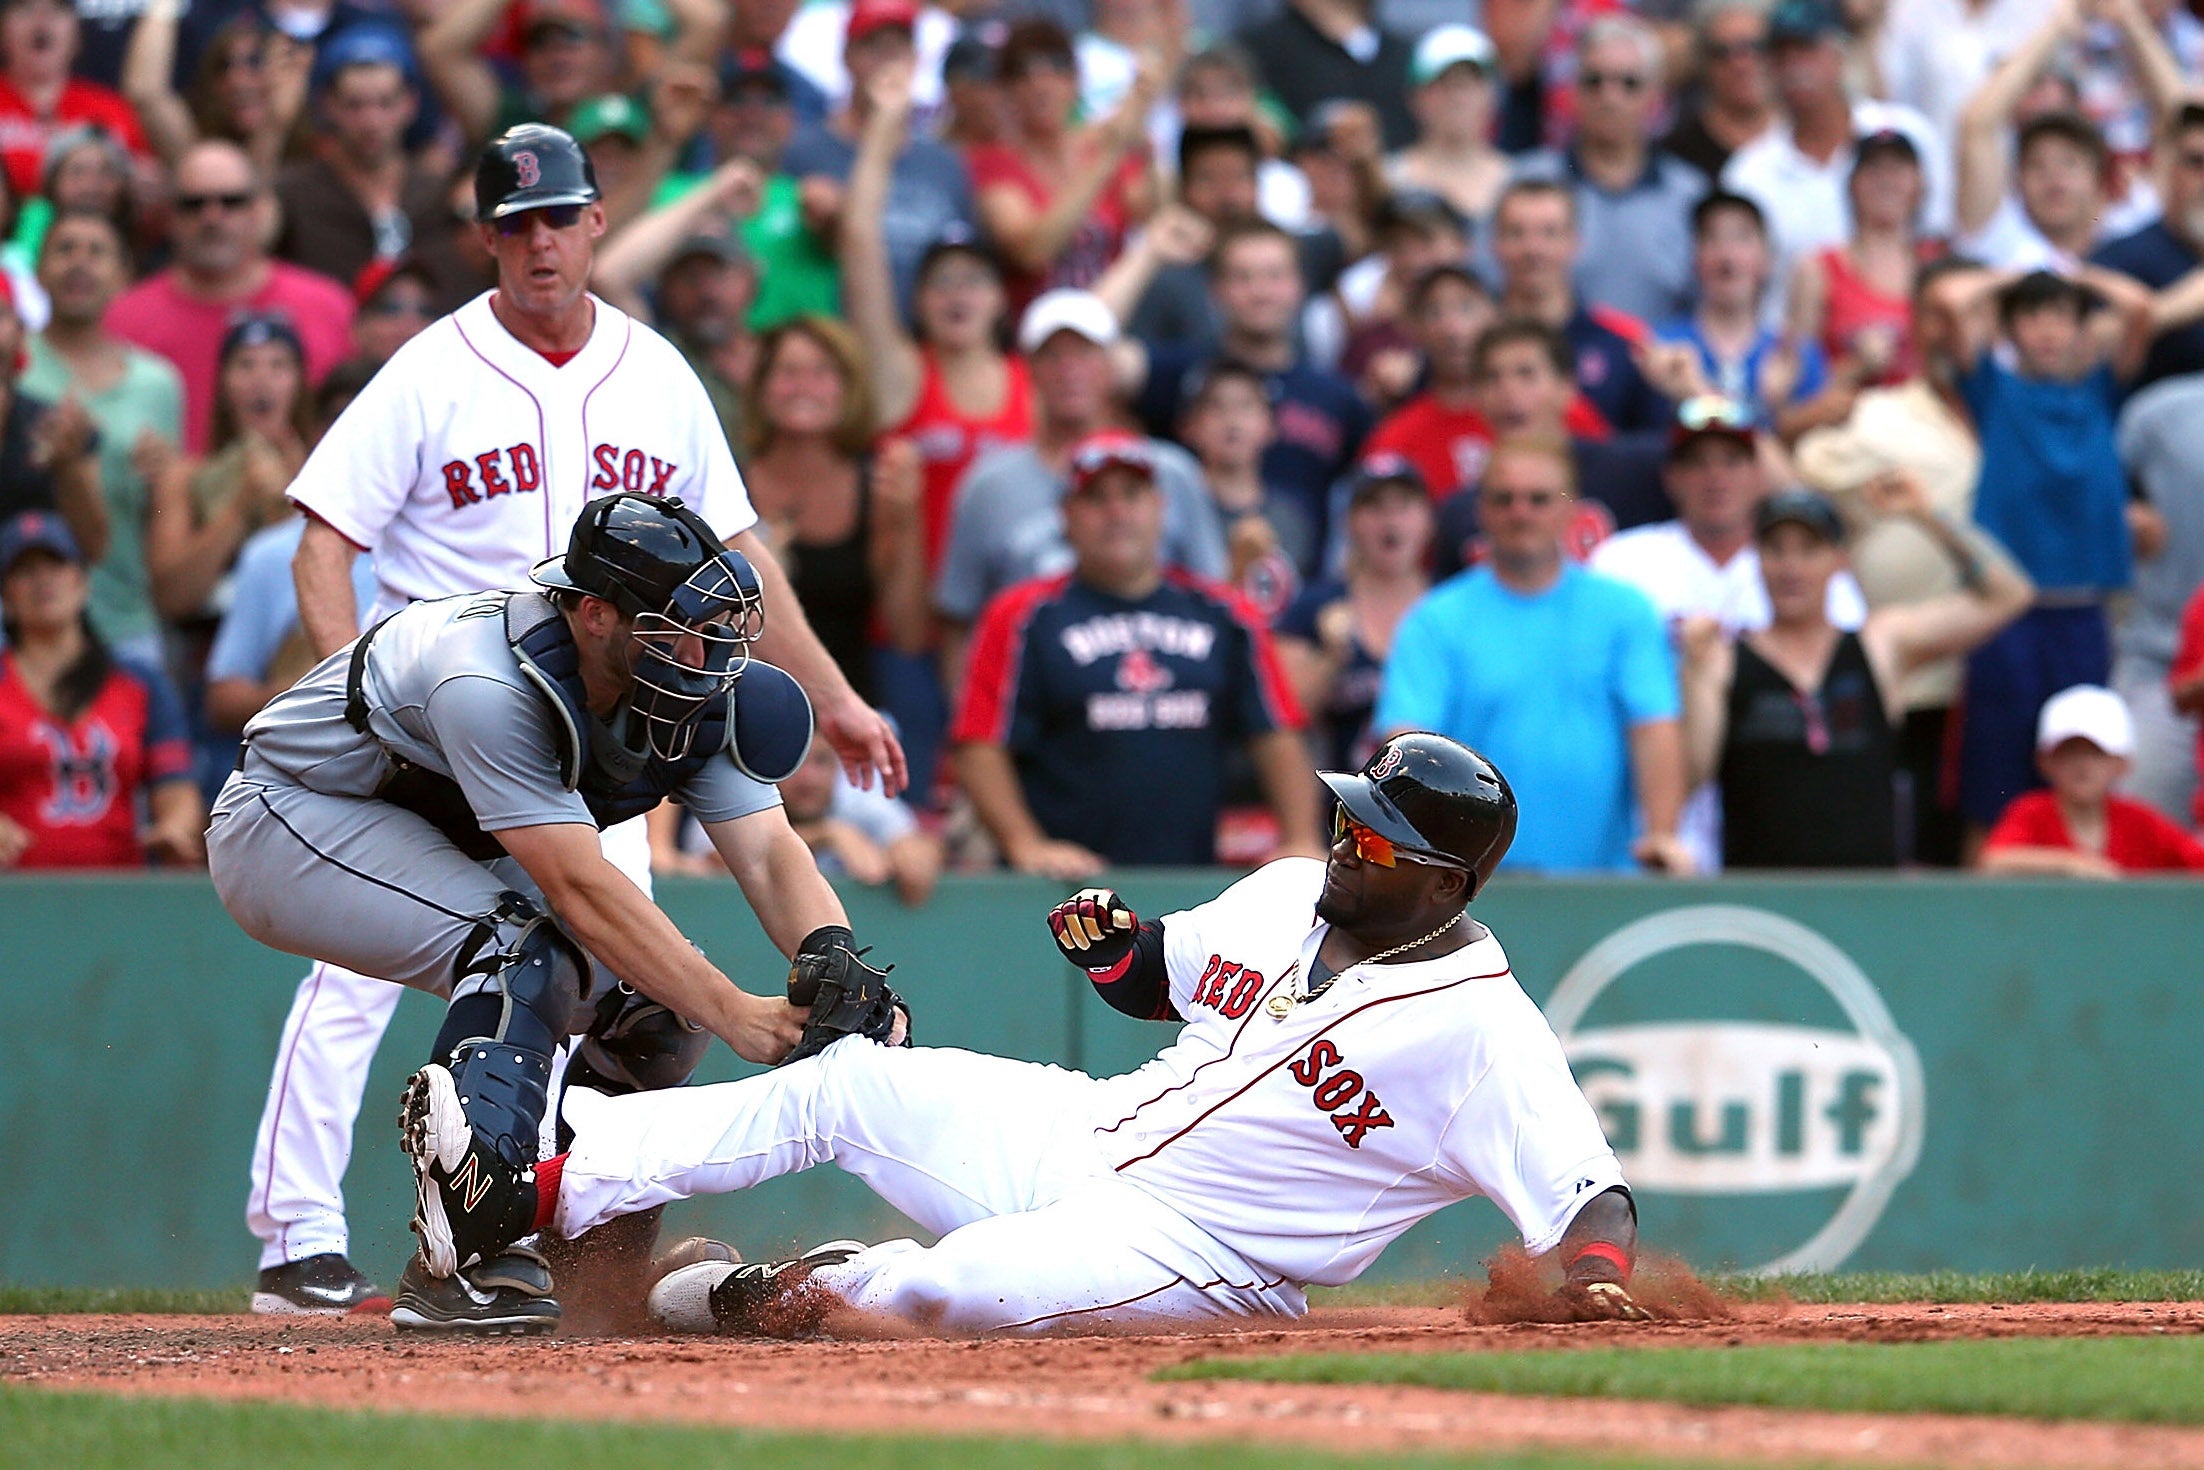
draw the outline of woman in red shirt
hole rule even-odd
[[[2113,878],[2127,873],[2204,870],[2204,845],[2154,809],[2110,791],[2129,769],[2135,738],[2132,717],[2118,695],[2103,687],[2083,685],[2064,690],[2046,703],[2038,721],[2037,763],[2051,788],[2022,794],[2010,804],[1987,838],[1980,866],[1987,873]]]
[[[1046,288],[1092,286],[1122,251],[1127,231],[1153,212],[1156,194],[1144,139],[1147,117],[1164,84],[1164,67],[1144,61],[1128,93],[1109,116],[1080,127],[1072,121],[1080,87],[1071,38],[1052,21],[1026,20],[1011,27],[997,61],[1009,106],[1008,142],[972,148],[967,160],[979,220],[1011,268],[1009,284],[1013,308],[1019,312]]]
[[[180,703],[162,674],[112,655],[84,617],[89,581],[76,543],[57,514],[30,510],[0,528],[0,604],[9,646],[0,653],[0,868],[143,867],[149,855],[194,865],[203,859],[204,810],[190,772],[191,751]],[[151,820],[141,835],[140,794]]]
[[[1943,254],[1941,242],[1922,239],[1916,225],[1925,195],[1924,175],[1916,146],[1904,133],[1886,129],[1858,141],[1848,187],[1853,230],[1845,243],[1824,249],[1798,262],[1792,285],[1788,329],[1791,340],[1818,342],[1836,375],[1857,387],[1892,385],[1907,381],[1917,370],[1918,350],[1912,336],[1911,303],[1918,268]]]

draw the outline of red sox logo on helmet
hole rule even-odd
[[[522,188],[532,188],[540,182],[541,174],[539,162],[536,155],[529,151],[520,151],[513,156],[517,183]]]
[[[1379,758],[1368,771],[1368,777],[1373,780],[1383,780],[1397,771],[1402,763],[1402,752],[1398,746],[1388,746]]]

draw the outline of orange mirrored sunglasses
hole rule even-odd
[[[1343,804],[1334,807],[1332,838],[1335,844],[1343,837],[1350,839],[1360,860],[1391,869],[1400,861],[1428,866],[1457,868],[1462,865],[1445,859],[1404,850],[1384,836],[1349,816]]]

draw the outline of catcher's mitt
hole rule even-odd
[[[866,964],[850,930],[841,926],[823,926],[806,937],[793,959],[787,983],[790,1002],[811,1012],[799,1042],[783,1060],[782,1065],[813,1056],[846,1035],[861,1035],[886,1045],[894,1034],[899,1011],[905,1027],[900,1045],[911,1045],[908,1007],[886,982],[887,971]]]

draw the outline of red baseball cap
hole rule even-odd
[[[1070,464],[1070,493],[1083,493],[1107,470],[1114,468],[1130,469],[1152,485],[1156,478],[1155,460],[1146,439],[1121,430],[1106,430],[1089,435],[1073,447]]]
[[[855,0],[850,12],[845,35],[845,44],[853,44],[884,27],[897,26],[907,30],[914,30],[919,16],[919,8],[914,0]]]

